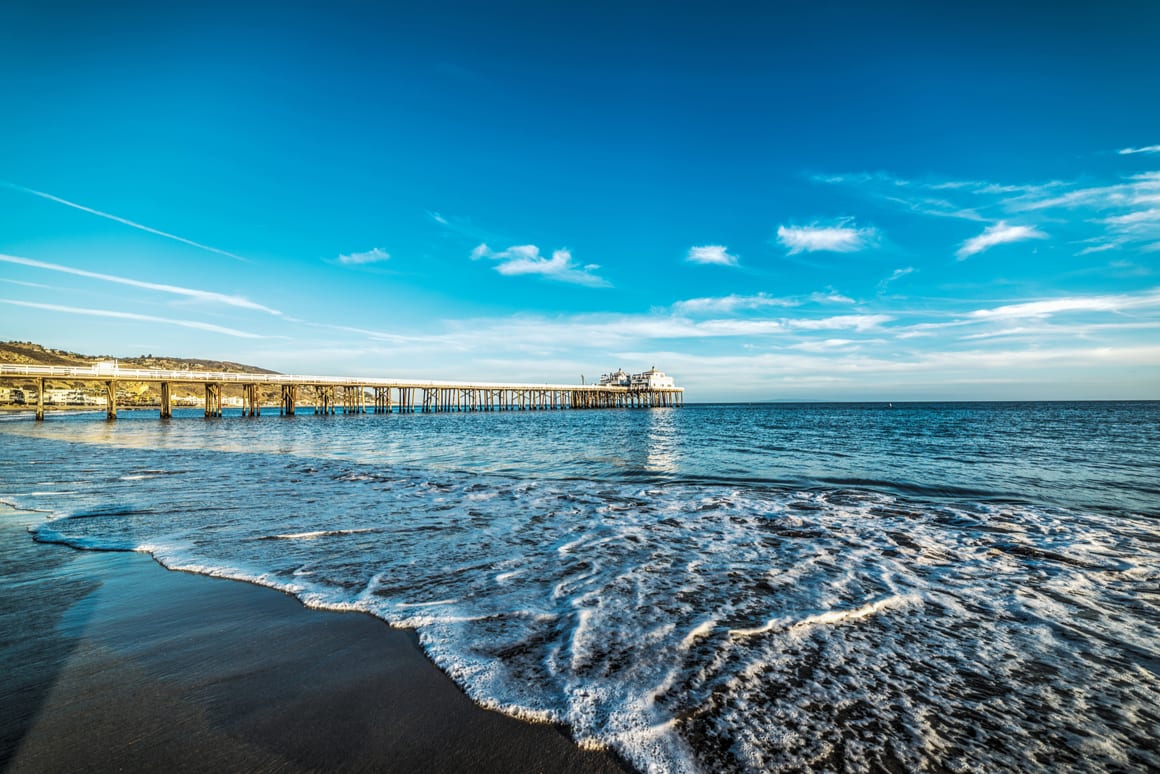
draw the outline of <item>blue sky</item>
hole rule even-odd
[[[1156,3],[773,3],[767,4],[539,3],[133,4],[7,3],[0,24],[0,337],[119,357],[146,353],[238,360],[289,372],[570,383],[622,366],[631,371],[657,365],[690,389],[688,400],[822,400],[1160,398],[1160,17]]]

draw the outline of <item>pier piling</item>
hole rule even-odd
[[[107,416],[107,420],[115,420],[117,416],[117,406],[116,402],[117,382],[114,380],[109,380],[104,382],[106,390]]]
[[[205,418],[217,418],[222,416],[222,384],[208,381],[205,385]]]

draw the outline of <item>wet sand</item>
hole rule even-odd
[[[40,517],[0,507],[0,770],[15,772],[104,771],[316,771],[321,770],[610,772],[624,769],[612,755],[579,750],[559,728],[523,722],[477,707],[422,654],[414,637],[365,614],[312,611],[284,593],[243,583],[167,571],[146,555],[84,551],[33,542],[25,529]]]

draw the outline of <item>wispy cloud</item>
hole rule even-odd
[[[167,324],[247,339],[263,339],[271,337],[199,321],[175,319],[111,310],[97,309],[21,301],[8,299],[0,299],[0,303],[27,308],[88,316],[119,319],[133,321]]]
[[[1021,225],[1010,225],[1003,221],[986,228],[982,234],[965,241],[956,253],[957,259],[962,260],[998,245],[1032,239],[1047,239],[1048,235],[1033,227]]]
[[[1079,187],[1047,192],[1035,192],[1001,201],[997,204],[1008,211],[1024,213],[1056,209],[1089,208],[1099,210],[1124,206],[1130,203],[1134,185],[1119,183],[1115,185],[1087,187]]]
[[[975,208],[957,205],[949,200],[939,198],[925,197],[885,196],[884,199],[916,214],[973,221],[983,221],[987,219]]]
[[[363,265],[386,261],[390,259],[390,254],[381,248],[375,247],[368,251],[348,254],[339,255],[337,260],[340,264],[349,265]]]
[[[433,211],[427,211],[428,217],[445,231],[460,237],[476,242],[495,242],[506,241],[505,237],[478,226],[467,218],[446,215],[442,213]]]
[[[791,349],[799,350],[807,352],[832,352],[838,350],[846,350],[858,346],[858,342],[848,339],[831,338],[831,339],[804,341],[797,344],[791,345]]]
[[[708,297],[689,299],[676,302],[672,306],[674,311],[681,314],[728,314],[740,311],[753,310],[769,307],[790,307],[799,305],[801,301],[797,299],[781,298],[773,297],[763,293],[752,295],[743,295],[733,294],[722,297]]]
[[[1153,224],[1160,223],[1160,208],[1153,208],[1145,210],[1138,210],[1121,215],[1107,217],[1102,221],[1107,225],[1131,228],[1143,224]]]
[[[788,308],[801,306],[807,303],[824,304],[854,304],[855,300],[832,289],[812,293],[807,296],[781,297],[772,296],[763,292],[749,295],[735,294],[718,297],[703,297],[677,301],[670,307],[674,313],[698,316],[716,314],[732,314],[774,307]]]
[[[846,391],[854,384],[885,384],[906,387],[920,374],[947,387],[1002,380],[1001,374],[1017,373],[1016,379],[1025,379],[1037,369],[1057,367],[1072,368],[1081,364],[1122,365],[1127,366],[1160,365],[1160,345],[1149,344],[1136,346],[1050,347],[1033,351],[1022,348],[955,351],[916,352],[890,358],[864,354],[816,357],[805,354],[768,353],[742,355],[698,355],[685,352],[660,352],[633,351],[620,354],[623,359],[654,358],[666,364],[666,371],[695,375],[699,383],[709,388],[715,380],[729,379],[741,389],[756,388],[771,393],[779,382],[847,382]],[[869,378],[894,374],[904,379],[869,382]]]
[[[15,264],[129,286],[172,294],[203,302],[221,304],[243,309],[258,311],[277,316],[282,316],[282,312],[249,300],[244,297],[139,280],[93,272],[77,268],[9,255],[0,254],[0,262]]]
[[[790,255],[806,252],[825,251],[846,253],[859,251],[873,244],[877,239],[877,231],[873,228],[858,228],[844,224],[828,226],[815,224],[808,226],[779,226],[777,236],[782,245],[788,248]]]
[[[916,270],[912,267],[897,268],[890,276],[885,278],[878,283],[878,287],[879,291],[885,291],[889,284],[898,280],[914,272]]]
[[[361,335],[372,341],[388,342],[394,344],[422,343],[429,344],[441,343],[437,336],[425,335],[408,335],[378,330],[350,326],[302,321],[304,325],[311,327]]]
[[[996,328],[958,337],[963,341],[974,341],[1003,338],[1005,339],[1022,338],[1037,342],[1048,340],[1070,340],[1089,339],[1098,334],[1107,333],[1119,333],[1135,331],[1153,331],[1160,330],[1160,321],[1148,321],[1124,323],[1092,323],[1088,322],[1061,324],[1046,321],[1046,318],[1006,318],[1016,320],[1020,323],[1009,327]],[[1032,320],[1031,324],[1023,324],[1028,320]]]
[[[1095,239],[1083,240],[1080,244],[1089,244],[1089,246],[1082,249],[1076,254],[1080,256],[1098,253],[1116,249],[1120,246],[1114,241],[1105,241],[1100,238]]]
[[[967,180],[915,180],[902,178],[883,172],[829,175],[814,175],[810,178],[816,183],[849,187],[871,199],[882,200],[916,214],[938,217],[982,221],[987,218],[978,211],[979,202],[954,201],[966,195],[982,194],[1013,193],[1023,189],[1017,186],[1001,186],[983,181]]]
[[[156,235],[206,251],[249,263],[248,259],[228,251],[147,226],[125,218],[82,205],[51,194],[0,180],[0,186],[25,193],[125,225],[138,230]]]
[[[856,303],[854,299],[844,295],[832,289],[825,291],[810,293],[809,300],[816,303],[827,303],[850,304]]]
[[[789,327],[805,330],[853,330],[861,332],[876,329],[894,319],[891,315],[881,314],[864,314],[862,315],[841,315],[815,319],[792,319],[788,321]]]
[[[602,365],[654,363],[673,374],[701,400],[731,396],[736,399],[828,395],[863,398],[885,383],[894,398],[903,392],[971,398],[980,395],[965,385],[1017,383],[1040,397],[1094,394],[1070,391],[1095,388],[1099,394],[1128,396],[1132,389],[1117,387],[1122,364],[1136,368],[1157,358],[1154,333],[1160,326],[1160,289],[1149,292],[1057,298],[1017,297],[972,306],[900,302],[884,297],[860,301],[855,314],[826,314],[829,292],[784,298],[760,294],[693,299],[639,313],[521,314],[445,320],[419,328],[378,331],[369,328],[341,327],[350,347],[363,335],[387,362],[409,363],[419,370],[411,376],[511,380],[560,380]],[[1014,394],[1000,387],[986,395],[997,398]],[[802,385],[832,385],[816,392]],[[1094,372],[1092,362],[1111,367]],[[442,353],[443,359],[429,359],[432,352]]]
[[[1126,367],[1138,368],[1160,357],[1153,333],[1160,328],[1160,289],[1149,292],[1052,298],[1017,296],[1000,301],[930,305],[926,299],[914,304],[883,296],[860,301],[850,314],[826,314],[831,291],[781,298],[763,293],[687,299],[643,313],[511,315],[442,321],[442,329],[425,328],[423,337],[390,341],[392,357],[419,357],[430,351],[452,352],[456,361],[498,378],[517,373],[537,374],[559,362],[560,372],[545,373],[543,379],[556,379],[601,365],[653,363],[676,375],[698,400],[819,396],[867,397],[884,384],[893,398],[908,391],[913,396],[936,394],[961,398],[1024,395],[1059,397],[1094,395],[1132,396],[1137,389],[1118,385]],[[997,384],[990,392],[978,393],[972,384]],[[445,365],[451,378],[461,371]],[[1109,368],[1092,370],[1093,362]]]
[[[53,289],[51,286],[43,284],[10,279],[6,278],[0,278],[0,282],[26,287],[41,289]]]
[[[691,247],[686,257],[687,262],[702,264],[711,264],[727,266],[737,266],[739,257],[728,253],[726,247],[721,245],[708,245]]]
[[[1065,312],[1122,312],[1130,309],[1147,308],[1160,308],[1160,286],[1144,293],[1077,296],[1031,301],[972,311],[968,317],[980,319],[1003,319],[1042,318]]]
[[[1160,171],[1147,171],[1126,175],[1102,184],[1063,180],[1018,184],[976,180],[912,180],[881,173],[815,175],[810,178],[820,184],[845,186],[871,199],[896,205],[914,213],[999,223],[1003,228],[993,226],[981,235],[960,245],[958,256],[961,260],[994,244],[991,239],[1000,236],[1014,238],[1020,235],[1015,226],[1006,226],[1006,222],[1018,220],[1028,229],[1043,233],[1044,224],[1052,224],[1051,232],[1067,232],[1082,255],[1113,249],[1136,247],[1145,250],[1160,241],[1160,226],[1151,213],[1160,203]],[[1151,153],[1160,145],[1141,148],[1124,148],[1125,152]],[[1024,232],[1023,238],[1030,238],[1030,232]]]
[[[512,246],[500,252],[493,251],[485,244],[480,244],[471,252],[471,259],[476,260],[484,258],[498,262],[494,269],[505,276],[538,275],[551,280],[594,287],[609,287],[610,283],[594,273],[600,266],[596,264],[576,265],[569,250],[563,249],[554,251],[550,258],[543,257],[536,245]]]
[[[1150,146],[1146,146],[1136,148],[1128,147],[1118,150],[1119,155],[1128,155],[1146,153],[1160,153],[1160,145],[1154,145]]]

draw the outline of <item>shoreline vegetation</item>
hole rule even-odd
[[[167,570],[145,554],[125,552],[94,552],[35,542],[26,531],[44,515],[0,505],[0,631],[0,768],[7,772],[103,770],[247,770],[506,771],[616,772],[630,769],[610,753],[580,749],[559,727],[522,721],[477,706],[425,656],[412,632],[393,628],[367,613],[312,610],[283,592],[253,584]]]

